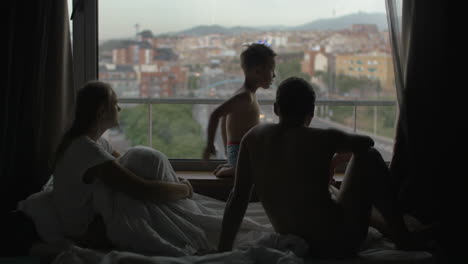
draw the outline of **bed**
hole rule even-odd
[[[150,264],[161,263],[303,263],[337,264],[342,263],[406,263],[423,264],[436,263],[433,257],[429,252],[419,251],[402,251],[394,249],[394,245],[373,228],[369,228],[368,236],[357,257],[348,259],[313,259],[307,256],[307,245],[302,239],[292,236],[281,236],[274,233],[260,203],[250,203],[245,216],[264,228],[240,234],[236,241],[236,249],[230,252],[208,254],[199,256],[191,254],[189,250],[184,254],[176,256],[170,254],[148,253],[138,252],[134,250],[116,249],[108,251],[94,250],[80,247],[72,243],[66,243],[54,241],[59,235],[59,231],[54,226],[59,224],[50,205],[51,190],[32,195],[26,202],[20,203],[20,207],[32,217],[40,235],[45,242],[35,244],[31,249],[31,255],[40,257],[54,264],[75,264],[88,263],[92,264],[131,263],[146,263]],[[195,194],[193,200],[221,217],[225,206],[224,202],[201,195]]]

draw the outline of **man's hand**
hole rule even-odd
[[[219,171],[225,167],[229,167],[231,165],[228,163],[224,163],[226,164],[221,164],[217,166],[217,167],[213,172],[214,175],[216,175]]]
[[[212,144],[210,144],[206,146],[203,152],[203,154],[202,158],[205,160],[209,160],[211,155],[215,155],[216,154],[216,150],[214,145]]]
[[[222,167],[222,168],[215,173],[215,176],[218,178],[234,178],[235,176],[235,168],[229,165],[229,166]]]

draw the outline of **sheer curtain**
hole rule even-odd
[[[403,48],[402,37],[402,22],[403,0],[386,0],[387,15],[388,25],[390,36],[390,40],[392,47],[393,52],[394,68],[396,82],[397,94],[398,101],[401,102],[402,98],[402,94],[404,87],[404,75],[406,68],[406,57],[407,44]],[[405,3],[409,3],[407,0]],[[407,29],[408,27],[404,27]]]
[[[72,71],[72,59],[69,26],[68,8],[66,0],[42,0],[25,3],[21,1],[7,1],[7,39],[6,44],[7,58],[7,75],[4,86],[0,91],[0,118],[1,122],[0,139],[1,154],[0,159],[0,169],[2,186],[6,191],[2,191],[2,210],[10,210],[16,208],[16,203],[30,194],[39,190],[50,175],[49,161],[53,154],[60,138],[71,117],[75,93],[73,88]]]

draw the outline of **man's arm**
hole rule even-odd
[[[249,155],[247,145],[244,139],[241,144],[237,166],[234,188],[231,193],[223,216],[222,229],[218,247],[219,252],[229,251],[232,250],[232,246],[246,211],[253,187],[253,183]]]
[[[203,159],[208,160],[210,155],[215,153],[214,140],[217,128],[219,123],[219,119],[234,111],[237,108],[243,104],[248,102],[250,100],[250,96],[245,93],[241,93],[232,97],[219,106],[213,111],[211,115],[208,123],[207,134],[208,134],[207,139],[207,144],[203,153]]]

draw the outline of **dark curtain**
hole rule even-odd
[[[69,122],[70,115],[73,109],[74,91],[72,84],[71,46],[69,28],[67,4],[66,0],[42,0],[40,1],[10,1],[6,2],[7,26],[5,56],[7,67],[7,75],[0,93],[0,120],[1,124],[0,135],[0,166],[2,193],[1,201],[2,211],[15,209],[18,201],[39,190],[49,177],[51,172],[49,164],[62,133]]]
[[[435,231],[439,249],[444,253],[438,255],[438,262],[459,261],[463,250],[459,250],[460,243],[467,235],[464,209],[467,206],[461,203],[464,199],[466,177],[465,168],[459,166],[458,156],[466,152],[461,146],[464,138],[456,135],[466,118],[462,116],[457,98],[460,90],[459,76],[450,71],[453,67],[448,55],[457,52],[450,42],[448,19],[450,15],[446,1],[426,1],[422,0],[406,1],[390,1],[386,2],[391,20],[396,18],[391,8],[398,2],[402,3],[401,23],[399,39],[395,35],[398,24],[393,22],[391,30],[395,59],[399,67],[395,67],[397,77],[400,111],[393,157],[390,167],[392,175],[399,187],[399,201],[403,211],[414,216],[425,224],[435,224],[440,227]]]
[[[444,104],[439,99],[443,79],[440,67],[435,66],[444,64],[444,54],[436,51],[442,51],[445,39],[441,36],[444,34],[443,12],[439,12],[440,3],[431,7],[431,3],[416,1],[403,1],[401,7],[401,25],[392,22],[392,31],[395,65],[397,87],[400,111],[393,159],[391,163],[391,170],[394,178],[400,187],[400,197],[403,209],[419,217],[424,222],[436,221],[441,201],[434,181],[438,178],[434,173],[441,170],[440,151],[433,151],[441,148],[440,136],[444,126],[435,127],[435,121],[444,119],[438,106]],[[402,1],[390,1],[394,4]],[[400,32],[393,32],[400,29]]]

